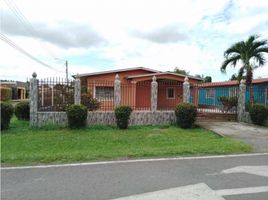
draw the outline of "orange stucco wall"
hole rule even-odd
[[[145,83],[137,84],[136,91],[136,109],[139,110],[149,110],[151,106],[151,83],[149,82],[143,82]]]
[[[182,102],[183,98],[183,90],[182,83],[181,83],[177,85],[172,85],[168,84],[164,85],[159,85],[158,88],[158,99],[157,103],[158,109],[166,109],[175,107],[179,102]],[[167,92],[169,87],[174,89],[174,98],[168,98]]]

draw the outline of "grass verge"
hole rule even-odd
[[[18,120],[13,118],[11,124],[11,128],[1,133],[1,162],[5,165],[18,165],[48,163],[60,163],[103,160],[132,158],[153,157],[200,155],[223,154],[251,152],[251,147],[245,143],[227,138],[223,138],[218,136],[212,132],[201,128],[183,129],[173,126],[133,126],[126,130],[120,130],[114,127],[108,126],[93,126],[78,130],[71,130],[65,127],[53,126],[48,126],[40,128],[29,128],[28,122]]]

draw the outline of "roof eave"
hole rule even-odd
[[[111,70],[98,72],[88,73],[83,74],[79,74],[79,77],[84,77],[98,75],[104,74],[115,73],[125,72],[126,71],[141,70],[157,73],[160,72],[160,71],[147,68],[143,67],[137,67],[135,68],[129,68],[123,69]],[[72,77],[76,77],[78,75],[72,75]]]

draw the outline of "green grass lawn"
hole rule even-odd
[[[1,139],[1,162],[5,165],[17,165],[47,163],[58,163],[75,162],[99,160],[122,159],[130,158],[153,157],[175,156],[188,155],[228,154],[231,153],[242,153],[251,151],[251,147],[245,143],[227,138],[222,138],[210,131],[200,128],[188,129],[184,130],[173,126],[133,126],[126,130],[120,130],[114,127],[108,126],[97,126],[89,127],[79,130],[71,130],[67,128],[54,126],[50,126],[39,128],[29,128],[28,122],[20,121],[13,117],[11,124],[11,128],[9,130],[2,132]]]

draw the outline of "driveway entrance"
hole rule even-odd
[[[205,121],[204,121],[196,123],[200,126],[215,132],[225,137],[229,137],[240,140],[252,145],[253,147],[253,151],[256,152],[268,152],[268,128],[253,125],[244,123],[232,122],[219,122]]]

